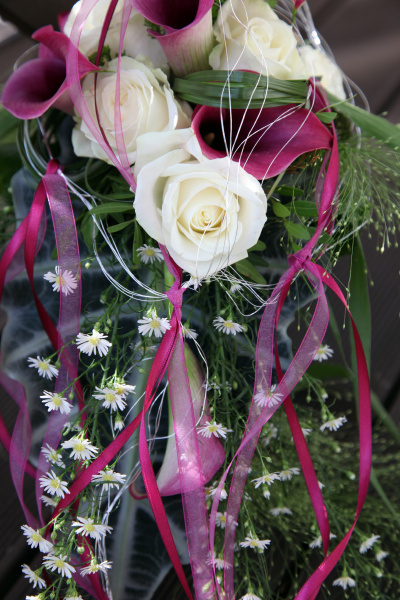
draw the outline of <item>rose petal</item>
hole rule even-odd
[[[235,109],[230,110],[199,105],[193,114],[192,125],[203,153],[209,159],[221,158],[230,155],[233,160],[239,162],[244,169],[259,180],[276,176],[287,168],[300,155],[319,149],[327,149],[331,147],[332,139],[331,133],[311,111],[293,106],[249,110]],[[232,139],[233,149],[224,147]],[[220,126],[223,121],[224,132]]]

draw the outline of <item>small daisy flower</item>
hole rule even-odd
[[[223,437],[221,438],[226,438],[226,434],[231,431],[226,428],[220,424],[213,422],[207,420],[204,425],[198,428],[198,432],[202,434],[204,437],[209,438],[213,435],[218,438]]]
[[[182,324],[181,323],[181,328],[183,337],[186,339],[191,339],[195,340],[198,336],[198,333],[194,330],[189,328]]]
[[[64,498],[65,494],[68,494],[69,492],[66,481],[62,481],[54,472],[55,471],[50,471],[47,475],[39,478],[40,486],[44,488],[44,490],[53,496],[55,495]]]
[[[44,274],[43,278],[48,282],[52,283],[52,287],[53,291],[58,292],[62,292],[66,296],[74,292],[78,284],[77,279],[70,270],[61,271],[57,265],[55,268],[55,274],[50,271]]]
[[[42,502],[46,505],[45,506],[53,507],[57,507],[58,504],[60,499],[59,497],[52,498],[44,495],[42,495],[41,498]]]
[[[141,261],[145,264],[163,261],[163,256],[161,250],[157,248],[145,244],[137,249],[137,253]]]
[[[254,397],[255,402],[259,406],[264,407],[268,405],[270,406],[274,406],[280,403],[283,396],[281,393],[274,393],[277,386],[276,384],[273,384],[269,390],[261,390],[256,393]]]
[[[39,550],[44,553],[50,553],[53,549],[53,544],[47,540],[40,534],[39,530],[35,530],[26,524],[21,527],[23,533],[27,538],[27,543],[31,548],[35,548],[39,547]]]
[[[378,535],[373,535],[367,539],[360,545],[359,550],[360,554],[365,554],[380,538],[380,536]]]
[[[47,443],[45,448],[43,446],[41,450],[45,458],[48,463],[56,465],[65,468],[65,464],[64,463],[61,459],[61,452],[60,450],[56,450],[53,448]]]
[[[40,397],[45,405],[49,412],[54,411],[58,411],[62,414],[69,414],[72,408],[72,404],[65,399],[61,394],[49,392],[44,389],[43,395]]]
[[[283,481],[291,480],[293,476],[299,475],[300,473],[300,469],[296,467],[292,468],[286,469],[284,470],[277,474],[282,482]]]
[[[190,288],[188,287],[193,287],[193,291],[194,289],[196,291],[202,284],[201,279],[196,278],[192,276],[191,275],[190,279],[183,283],[182,288],[185,289]]]
[[[205,487],[205,490],[206,496],[210,498],[215,496],[217,490],[217,486],[208,486],[210,487]],[[228,496],[226,490],[223,488],[220,495],[220,499],[222,500],[226,500]]]
[[[46,359],[42,357],[37,356],[36,360],[30,356],[27,360],[31,363],[29,366],[37,369],[39,375],[50,380],[54,377],[58,377],[58,370],[55,366],[50,363],[50,359]]]
[[[80,352],[82,352],[90,356],[91,356],[93,352],[96,356],[97,351],[100,356],[107,355],[108,351],[112,344],[106,339],[107,337],[106,335],[97,331],[94,328],[91,335],[87,334],[79,333],[76,339],[76,343]]]
[[[231,293],[234,294],[237,292],[242,290],[242,285],[237,283],[235,283],[231,285],[230,290]]]
[[[377,552],[375,556],[376,560],[379,562],[383,561],[389,554],[389,553],[382,550],[381,550]]]
[[[256,484],[255,485],[256,490],[260,485],[264,484],[271,485],[274,481],[279,480],[280,480],[280,477],[278,473],[268,473],[251,481]]]
[[[125,482],[126,476],[125,474],[121,474],[114,471],[110,469],[111,470],[103,470],[98,473],[92,477],[92,482],[98,484],[103,484],[103,489],[108,490],[114,487],[119,489],[119,485],[123,484]]]
[[[22,568],[22,573],[24,574],[25,578],[29,579],[29,583],[33,584],[33,588],[37,586],[40,590],[46,588],[46,584],[45,580],[40,577],[35,571],[31,570],[29,566],[23,563]]]
[[[333,356],[334,352],[329,346],[329,345],[324,344],[326,345],[321,345],[317,351],[317,352],[313,359],[315,361],[321,362],[330,358]]]
[[[291,515],[293,514],[291,510],[289,508],[285,507],[276,507],[269,510],[269,511],[273,516],[277,517],[281,515]]]
[[[57,556],[53,554],[48,554],[50,555],[45,556],[43,560],[44,565],[47,570],[51,570],[52,572],[56,571],[64,577],[71,578],[76,569],[71,565],[66,562],[67,556],[63,556],[61,555]]]
[[[320,426],[320,431],[325,431],[323,430],[327,429],[330,431],[337,431],[339,427],[340,427],[347,422],[347,418],[343,416],[344,417],[339,417],[335,419],[327,421]]]
[[[271,495],[269,490],[267,489],[266,488],[263,492],[263,497],[268,500],[269,500]]]
[[[343,576],[333,581],[333,586],[339,586],[343,588],[346,591],[347,587],[352,588],[356,586],[356,584],[355,580],[350,577],[346,576]]]
[[[85,536],[89,536],[94,539],[99,541],[108,533],[112,532],[112,527],[97,523],[96,524],[92,518],[77,517],[77,521],[72,522],[72,527],[76,527],[76,533]]]
[[[79,436],[74,436],[69,440],[61,444],[64,449],[73,449],[69,457],[78,460],[88,460],[92,458],[99,450],[91,444],[89,440],[86,439]]]
[[[161,318],[157,316],[156,311],[152,311],[152,316],[143,318],[138,320],[139,325],[138,330],[140,334],[144,336],[147,334],[150,336],[154,333],[157,338],[161,338],[164,333],[171,328],[170,321],[166,318]]]
[[[107,569],[111,569],[112,563],[108,561],[104,561],[100,563],[98,563],[94,558],[89,565],[82,569],[81,570],[81,574],[82,576],[89,575],[93,573],[97,573],[100,571],[105,573]]]
[[[323,537],[319,536],[313,540],[309,545],[309,547],[313,549],[318,548],[320,548],[322,545],[322,538]],[[335,538],[338,536],[334,535],[336,534],[330,533],[329,538],[330,540]]]
[[[133,393],[135,393],[135,390],[136,386],[127,384],[120,382],[114,382],[112,388],[117,394],[123,398],[125,398],[128,394]]]
[[[116,409],[123,410],[126,408],[126,403],[124,399],[113,389],[105,388],[101,389],[97,387],[94,389],[100,393],[96,394],[93,394],[93,397],[98,400],[103,400],[102,406],[106,408],[110,408],[112,412],[118,410]]]
[[[122,430],[124,427],[124,421],[122,417],[119,412],[118,412],[115,418],[114,423],[114,430],[118,431],[122,431]]]
[[[226,512],[222,513],[221,512],[217,512],[216,515],[216,526],[220,527],[221,529],[225,529],[226,523]]]
[[[264,540],[260,540],[256,537],[255,536],[254,538],[252,533],[250,533],[249,537],[245,537],[245,541],[239,543],[239,545],[243,548],[248,548],[265,550],[270,544],[271,540],[268,539]]]
[[[260,600],[262,599],[252,593],[248,593],[240,598],[240,600]]]
[[[219,316],[213,320],[213,324],[217,331],[221,331],[225,334],[230,335],[235,335],[245,330],[245,327],[237,323],[235,323],[230,319],[226,320]]]

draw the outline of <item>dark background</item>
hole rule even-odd
[[[385,113],[392,122],[400,123],[400,0],[310,0],[309,4],[318,30],[332,48],[338,64],[345,72],[366,94],[373,112],[380,114]],[[398,423],[400,420],[400,357],[399,278],[400,256],[399,250],[392,247],[382,255],[376,251],[376,241],[364,235],[363,240],[372,285],[370,289],[372,309],[372,387]],[[0,548],[0,598],[7,600],[23,600],[27,594],[33,594],[32,588],[21,575],[20,564],[26,562],[35,568],[35,553],[29,549],[19,528],[25,521],[9,477],[8,462],[5,452],[0,448],[0,466],[1,478],[0,497],[2,532],[2,544]],[[0,16],[16,25],[16,29],[8,28],[2,36],[0,27],[0,82],[4,82],[10,73],[15,60],[31,45],[30,34],[40,27],[50,23],[57,27],[57,13],[69,10],[73,3],[68,0],[0,0]],[[10,429],[17,415],[13,405],[5,396],[1,396],[2,412]],[[347,282],[345,263],[337,274],[342,281]],[[28,504],[33,495],[27,491]],[[168,597],[168,584],[165,590],[164,597]]]

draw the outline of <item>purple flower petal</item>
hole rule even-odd
[[[210,159],[225,157],[229,152],[233,160],[240,163],[243,168],[259,180],[276,176],[287,168],[300,155],[319,149],[329,149],[333,141],[331,133],[312,112],[303,108],[297,108],[293,105],[273,108],[242,110],[244,109],[222,109],[205,106],[197,107],[192,117],[192,127],[200,144],[203,154]],[[232,148],[225,148],[232,140]]]
[[[302,5],[303,3],[304,5],[305,0],[293,0],[294,6],[294,7],[296,10],[300,8]]]
[[[132,6],[148,20],[162,27],[165,31],[164,36],[155,32],[150,32],[157,38],[167,57],[169,64],[176,75],[183,76],[194,71],[206,70],[210,68],[208,60],[214,41],[212,26],[212,12],[213,0],[167,0],[131,0]]]
[[[4,88],[1,98],[1,102],[10,113],[21,119],[31,119],[41,116],[52,106],[69,113],[73,114],[73,105],[69,95],[66,80],[66,68],[65,59],[69,42],[67,36],[53,30],[52,25],[41,29],[34,33],[33,38],[40,43],[39,52],[39,57],[23,64],[9,78]],[[79,72],[81,77],[96,69],[81,53],[79,59]]]

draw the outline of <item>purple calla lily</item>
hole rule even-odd
[[[13,73],[5,85],[1,98],[2,105],[12,114],[21,119],[31,119],[41,116],[52,106],[65,112],[73,114],[73,104],[69,96],[66,78],[66,56],[70,40],[62,33],[54,31],[52,26],[47,26],[40,29],[33,34],[33,39],[39,43],[39,57],[24,64]],[[79,52],[79,73],[81,78],[97,68],[85,57]]]
[[[305,0],[293,0],[293,2],[295,10],[297,10],[304,4]]]
[[[300,155],[320,149],[330,149],[333,137],[329,131],[313,113],[306,109],[291,105],[272,108],[256,109],[222,109],[199,105],[193,114],[192,126],[204,155],[210,159],[225,157],[228,153],[233,160],[239,162],[244,169],[259,180],[273,177],[284,171]],[[225,146],[231,139],[232,149]]]
[[[133,7],[148,20],[162,27],[165,31],[164,35],[154,32],[150,32],[157,38],[167,57],[170,65],[176,75],[183,76],[192,72],[210,69],[208,59],[214,43],[212,27],[212,12],[213,0],[167,0],[130,0]]]

